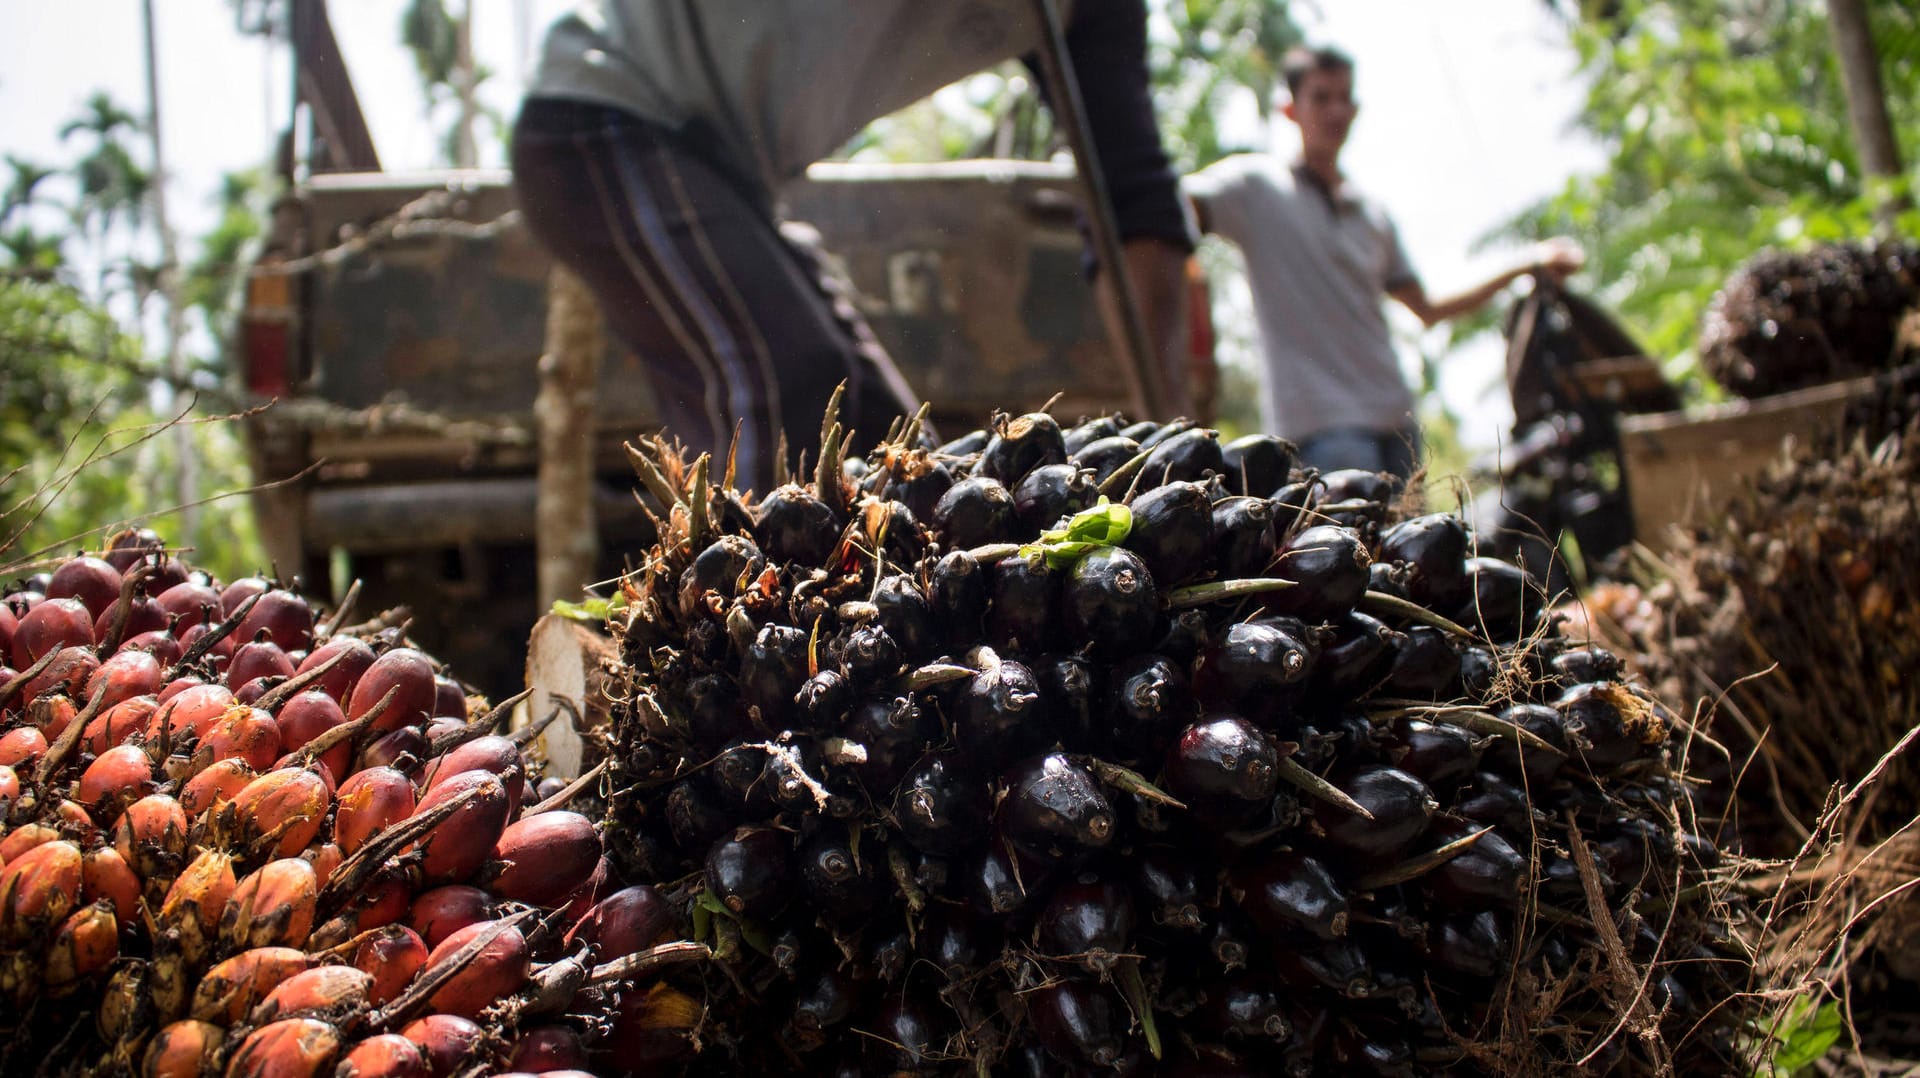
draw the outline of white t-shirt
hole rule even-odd
[[[1237,245],[1244,257],[1265,359],[1263,417],[1269,431],[1296,441],[1338,428],[1396,431],[1412,423],[1413,398],[1402,374],[1381,305],[1389,288],[1418,280],[1387,213],[1347,183],[1337,201],[1305,169],[1259,153],[1227,157],[1183,181],[1188,193],[1205,204],[1209,229]]]

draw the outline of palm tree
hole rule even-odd
[[[97,260],[102,294],[109,271],[108,240],[121,223],[134,231],[144,224],[153,176],[136,162],[124,139],[145,129],[136,116],[116,103],[106,91],[96,91],[88,100],[80,115],[61,127],[62,140],[84,135],[92,143],[72,168],[80,198],[73,211],[76,226],[91,239]]]

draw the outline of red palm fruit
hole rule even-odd
[[[431,1014],[408,1025],[401,1030],[401,1036],[419,1046],[427,1059],[434,1078],[446,1078],[464,1065],[483,1038],[483,1029],[469,1019],[449,1014]]]
[[[343,657],[311,684],[315,690],[324,692],[340,704],[345,704],[356,684],[376,659],[376,653],[365,641],[352,637],[336,637],[313,649],[298,665],[296,673],[303,674],[332,660],[335,656],[344,653]]]
[[[102,846],[83,854],[83,898],[88,902],[104,901],[109,903],[120,922],[130,924],[139,912],[142,889],[141,881],[127,860],[114,847]]]
[[[607,894],[613,875],[613,869],[608,857],[602,856],[587,881],[566,897],[558,907],[562,923],[569,924],[576,923],[589,912],[598,901]]]
[[[184,1020],[171,1023],[160,1030],[147,1048],[142,1065],[142,1074],[147,1078],[199,1078],[218,1069],[214,1065],[225,1036],[225,1029],[201,1020]]]
[[[509,802],[505,784],[499,776],[485,771],[467,771],[444,780],[422,798],[416,809],[416,816],[472,790],[476,794],[409,848],[423,851],[421,867],[427,880],[444,883],[468,878],[486,862],[508,822]]]
[[[109,539],[109,549],[103,554],[103,558],[123,573],[140,563],[151,553],[165,554],[165,540],[152,528],[129,528],[116,533]]]
[[[151,632],[165,631],[169,625],[169,617],[154,599],[143,592],[130,597],[125,616],[115,655],[129,638]],[[94,620],[93,631],[95,641],[104,644],[112,634],[113,623],[121,615],[116,605],[99,613]]]
[[[89,644],[60,647],[53,661],[23,687],[21,699],[31,701],[51,692],[60,692],[77,701],[89,699],[85,694],[86,686],[102,663]]]
[[[465,724],[469,717],[469,710],[465,691],[457,681],[444,675],[435,675],[436,697],[432,712],[435,717],[448,717]]]
[[[276,715],[276,722],[280,725],[284,750],[292,752],[305,746],[315,738],[346,722],[344,711],[334,699],[323,691],[310,689],[297,694],[282,704]],[[351,740],[341,742],[318,757],[337,779],[349,774],[353,757],[353,746]]]
[[[12,642],[18,619],[9,603],[0,600],[0,664],[11,658]]]
[[[577,812],[553,811],[529,817],[505,827],[493,851],[495,862],[487,868],[494,874],[486,886],[490,891],[507,899],[544,907],[553,907],[588,882],[599,863],[602,850],[601,838],[592,821]]]
[[[88,724],[83,734],[83,744],[87,752],[97,756],[125,742],[135,733],[144,733],[152,724],[154,714],[159,705],[156,698],[151,696],[136,696],[113,705]]]
[[[348,1050],[335,1072],[336,1078],[430,1078],[432,1070],[426,1056],[419,1046],[399,1034],[379,1034],[361,1041]]]
[[[394,700],[374,723],[372,729],[381,733],[421,723],[431,717],[436,694],[432,663],[424,653],[410,648],[395,648],[378,657],[359,679],[350,695],[347,709],[348,719],[357,719],[364,715],[384,697],[389,690],[397,690]]]
[[[82,695],[91,702],[93,695],[103,684],[107,687],[107,694],[100,706],[107,708],[136,697],[157,694],[162,686],[163,667],[158,657],[148,651],[132,651],[122,648],[100,665],[90,678]]]
[[[61,838],[60,830],[46,824],[32,822],[15,828],[0,839],[0,865],[11,863],[28,851],[46,843],[55,841]]]
[[[159,693],[159,699],[164,705],[180,693],[187,689],[207,684],[206,680],[195,674],[188,673],[175,677],[166,684]]]
[[[233,693],[221,684],[195,684],[183,688],[170,698],[162,697],[163,709],[157,720],[163,716],[168,728],[178,737],[182,731],[188,731],[196,738],[204,737],[235,703]],[[158,740],[157,729],[149,734],[148,741]]]
[[[10,766],[33,763],[46,753],[49,745],[48,738],[39,728],[31,726],[21,726],[0,734],[0,765]]]
[[[320,843],[305,850],[299,855],[313,866],[318,886],[323,889],[327,886],[333,874],[344,861],[345,856],[339,845],[332,843]]]
[[[506,737],[488,735],[460,745],[429,762],[422,776],[422,789],[430,792],[443,781],[464,772],[482,770],[498,775],[506,782],[509,795],[510,818],[518,814],[525,767],[518,745]]]
[[[297,973],[273,988],[262,1002],[251,1011],[247,1021],[257,1026],[291,1017],[341,1016],[362,1010],[369,1005],[373,976],[361,969],[342,965],[323,965]]]
[[[195,989],[189,1013],[193,1018],[229,1025],[238,1023],[279,984],[313,966],[313,959],[296,948],[271,946],[242,951],[208,969]]]
[[[19,798],[21,791],[21,783],[13,766],[9,764],[0,764],[0,801],[11,802]],[[5,864],[5,858],[0,856],[0,864]]]
[[[188,846],[189,820],[176,799],[166,794],[150,794],[130,804],[113,825],[111,835],[114,848],[130,865],[156,900],[162,897],[185,861]]]
[[[314,620],[313,611],[305,599],[290,591],[281,589],[264,592],[237,628],[234,635],[236,640],[246,642],[260,640],[262,632],[284,652],[305,651],[310,645]]]
[[[272,582],[257,576],[239,578],[229,583],[220,591],[220,613],[222,617],[230,617],[247,599],[264,594],[273,587]]]
[[[230,1059],[226,1072],[227,1078],[306,1078],[331,1073],[331,1066],[342,1045],[342,1036],[334,1026],[314,1018],[289,1018],[270,1023],[249,1033]]]
[[[404,756],[410,756],[417,760],[430,754],[430,743],[418,727],[405,727],[387,733],[365,747],[356,759],[353,767],[355,771],[375,767],[395,765]]]
[[[466,729],[466,724],[455,719],[443,717],[435,717],[426,724],[424,732],[430,742],[436,742],[459,735]]]
[[[158,923],[162,929],[171,928],[178,933],[180,950],[190,964],[196,964],[209,953],[218,929],[220,918],[237,885],[232,867],[233,857],[223,850],[207,849],[201,851],[172,884],[161,904]]]
[[[58,994],[78,981],[101,971],[118,955],[118,922],[111,903],[103,901],[86,905],[69,916],[54,933],[48,949],[45,968],[45,983]]]
[[[407,922],[425,941],[429,948],[434,948],[457,931],[491,918],[492,897],[478,888],[456,884],[431,889],[419,895],[413,902],[407,916]]]
[[[333,836],[344,852],[351,854],[379,831],[412,815],[417,804],[412,785],[402,773],[389,767],[374,767],[356,773],[340,785],[336,799],[337,805]]]
[[[79,847],[71,841],[57,840],[33,847],[0,868],[0,939],[18,943],[64,920],[79,903],[83,880],[82,857]]]
[[[588,1066],[588,1053],[579,1036],[566,1026],[555,1024],[544,1024],[523,1030],[515,1040],[510,1056],[510,1066],[516,1070],[531,1073],[579,1069]]]
[[[193,758],[202,766],[220,759],[239,758],[258,771],[268,771],[282,754],[280,733],[277,723],[265,712],[236,702],[201,737]]]
[[[93,634],[93,616],[82,601],[72,598],[53,598],[42,601],[19,617],[13,636],[11,654],[12,664],[16,670],[24,670],[48,652],[71,646],[91,647],[95,642]]]
[[[77,790],[77,798],[85,806],[104,806],[102,818],[110,818],[119,807],[145,795],[153,788],[155,775],[152,761],[142,747],[134,745],[120,745],[104,750],[82,773]]]
[[[107,561],[92,556],[81,556],[66,560],[55,569],[45,591],[48,599],[76,599],[86,607],[92,618],[113,607],[121,592],[122,572]]]
[[[311,864],[297,858],[284,858],[270,862],[239,881],[220,918],[219,939],[230,949],[282,946],[298,947],[305,943],[313,925],[317,904],[318,878]]]
[[[95,825],[93,816],[80,804],[70,799],[63,799],[53,806],[51,824],[63,829],[69,837],[84,840],[90,840],[99,832],[99,828]]]
[[[225,680],[228,685],[235,688],[237,696],[240,688],[263,677],[291,677],[296,671],[295,665],[282,648],[270,640],[262,639],[240,644],[236,648],[227,668]]]
[[[219,637],[203,655],[203,661],[212,668],[217,676],[223,676],[236,646],[235,638],[231,634]],[[211,632],[213,627],[206,622],[179,632],[179,641],[182,649],[192,649],[199,644],[202,638]]]
[[[325,779],[311,770],[285,767],[261,774],[239,791],[220,815],[222,821],[233,820],[232,826],[222,826],[256,856],[292,857],[304,849],[318,836],[331,802]]]
[[[256,772],[241,759],[226,759],[213,762],[195,773],[182,789],[178,799],[190,819],[197,819],[207,811],[231,800],[257,776]]]
[[[369,976],[368,999],[375,1006],[384,1006],[400,994],[426,964],[430,953],[428,945],[417,933],[403,925],[387,924],[363,936],[355,946],[349,961],[351,966]]]
[[[477,954],[432,993],[428,1002],[437,1012],[473,1018],[490,1005],[523,985],[526,981],[531,959],[530,949],[518,927],[497,921],[483,921],[463,928],[449,936],[430,952],[423,976],[432,976],[437,968],[456,962],[458,952],[469,942],[490,937]]]
[[[191,580],[175,585],[158,594],[155,601],[172,618],[174,631],[178,633],[209,620],[217,621],[221,619],[220,594],[208,585]]]
[[[38,697],[29,703],[26,710],[28,723],[39,730],[49,742],[57,741],[71,722],[77,718],[79,707],[72,699],[64,695]]]
[[[413,897],[409,879],[403,874],[376,880],[347,898],[345,908],[325,923],[315,928],[308,945],[317,949],[336,946],[360,934],[395,923],[406,917]]]
[[[133,635],[123,643],[115,654],[134,652],[150,652],[159,662],[163,669],[170,668],[178,663],[184,652],[178,637],[172,632],[164,630],[153,630]]]

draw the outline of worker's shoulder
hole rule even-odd
[[[1286,162],[1270,154],[1259,152],[1239,152],[1222,157],[1186,177],[1184,183],[1191,193],[1202,197],[1235,188],[1243,189],[1264,187],[1276,190],[1291,190],[1294,186],[1294,178]]]

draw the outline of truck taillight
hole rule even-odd
[[[295,321],[292,300],[292,277],[271,266],[256,266],[249,275],[246,304],[241,315],[240,341],[245,383],[251,393],[264,397],[286,396],[292,387],[292,342]]]

